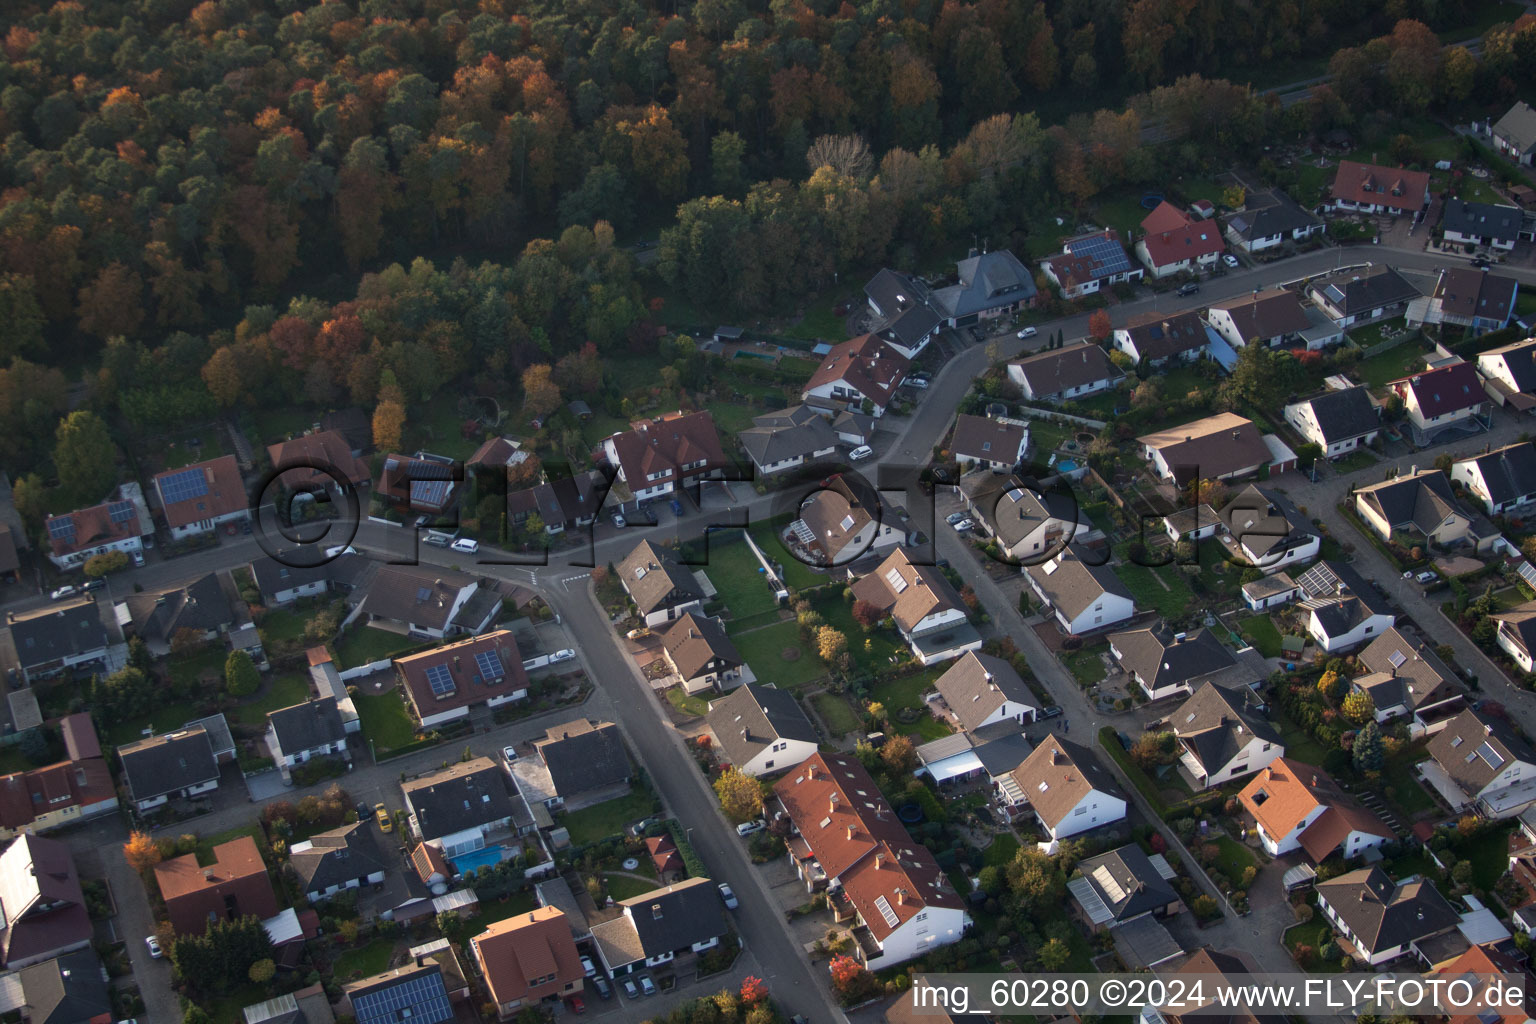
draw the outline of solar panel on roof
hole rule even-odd
[[[1122,244],[1101,235],[1096,235],[1089,238],[1074,240],[1072,244],[1073,255],[1094,260],[1098,264],[1093,271],[1095,278],[1123,272],[1131,268]]]
[[[454,1017],[440,974],[432,973],[368,993],[354,996],[352,1000],[355,1015],[360,1024],[439,1024]]]
[[[61,539],[73,544],[75,537],[75,526],[71,516],[63,516],[48,520],[48,527],[50,539]]]
[[[456,688],[447,664],[437,664],[429,667],[426,671],[426,676],[434,696],[442,697],[452,694]]]
[[[161,478],[159,484],[162,497],[166,504],[173,504],[207,495],[208,491],[207,481],[202,467],[180,471]]]
[[[1518,570],[1519,575],[1528,583],[1536,588],[1536,566],[1527,561],[1522,563]]]
[[[897,925],[899,920],[898,916],[890,905],[888,898],[882,895],[875,899],[875,905],[882,915],[887,925],[893,927]]]
[[[411,501],[431,505],[441,505],[446,498],[449,487],[449,481],[433,480],[413,480],[410,487]]]
[[[1490,743],[1484,742],[1477,749],[1475,753],[1487,764],[1490,769],[1496,770],[1501,767],[1505,759]]]
[[[109,518],[112,523],[124,523],[136,519],[136,512],[133,502],[121,501],[109,504],[108,509]]]
[[[481,674],[488,679],[502,679],[505,675],[505,670],[498,654],[493,651],[485,651],[476,653],[475,659]]]

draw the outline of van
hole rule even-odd
[[[469,553],[477,553],[479,546],[478,541],[468,538],[461,538],[453,541],[449,547],[456,552]]]

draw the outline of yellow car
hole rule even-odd
[[[375,805],[375,817],[379,827],[382,832],[388,833],[393,831],[393,822],[391,817],[384,804],[381,802]]]

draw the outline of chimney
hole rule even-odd
[[[886,853],[882,850],[876,852],[875,861],[875,865],[877,869],[883,868],[886,858]]]
[[[746,727],[742,727],[741,733],[743,740],[749,740],[749,729]]]
[[[898,905],[904,905],[907,897],[907,891],[903,888],[896,888],[896,894]]]
[[[1366,891],[1362,888],[1358,893],[1358,898],[1359,902],[1364,903],[1366,900]]]
[[[808,779],[815,779],[816,777],[817,765],[813,762],[808,762],[806,768],[806,775]]]
[[[835,813],[839,802],[838,794],[834,792],[829,795],[829,813]]]
[[[846,828],[846,835],[847,839],[851,840],[855,838],[856,832],[855,825],[849,824]]]
[[[1312,785],[1314,788],[1319,786],[1319,779],[1315,772],[1312,776]]]
[[[662,920],[662,906],[660,903],[656,903],[651,906],[652,915],[654,920]]]

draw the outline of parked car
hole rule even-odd
[[[627,639],[636,640],[646,638],[652,635],[652,631],[646,627],[641,627],[630,630],[626,635]]]
[[[647,817],[633,824],[630,828],[630,835],[637,837],[644,836],[651,826],[659,823],[660,819],[655,817]]]
[[[909,377],[904,382],[905,386],[921,390],[926,390],[929,386],[929,380],[925,378]]]
[[[658,992],[657,988],[648,975],[641,975],[639,978],[639,984],[642,991],[646,996],[653,996]]]
[[[576,657],[576,652],[572,649],[561,649],[550,655],[550,664],[565,662]]]
[[[382,832],[389,833],[393,831],[394,827],[393,821],[384,803],[380,802],[375,804],[374,815],[379,828]]]
[[[618,512],[614,512],[611,517],[611,521],[615,527],[622,528],[628,524],[625,516]]]
[[[448,536],[429,532],[423,539],[423,543],[432,546],[448,548],[452,542]]]
[[[684,515],[684,509],[680,501],[676,499],[671,499],[670,504],[671,510],[675,516],[680,517]]]
[[[1027,326],[1017,332],[1016,337],[1020,339],[1035,337],[1038,333],[1036,328],[1032,326]]]
[[[163,958],[164,954],[158,939],[155,935],[150,935],[145,938],[146,945],[152,959],[159,959]]]
[[[633,980],[625,977],[621,983],[623,989],[628,997],[632,999],[639,999],[639,992]]]
[[[505,761],[512,762],[518,760],[518,755],[514,746],[509,745],[502,748],[502,753]]]
[[[739,907],[739,902],[735,896],[733,891],[727,883],[719,883],[718,888],[725,906],[729,909],[734,910]]]
[[[1227,266],[1231,268],[1236,268],[1240,267],[1240,262],[1236,256],[1230,253],[1223,255],[1222,262]]]
[[[1178,288],[1176,294],[1181,297],[1185,297],[1196,294],[1200,291],[1199,284],[1195,282],[1188,282]]]
[[[82,592],[88,592],[104,588],[106,585],[106,580],[99,578],[87,580],[81,584],[80,588]]]
[[[1062,707],[1058,705],[1053,705],[1044,709],[1040,717],[1043,719],[1049,719],[1061,716],[1064,713]]]
[[[872,448],[867,445],[862,445],[852,449],[849,453],[849,459],[852,461],[858,461],[867,458],[873,454]]]
[[[956,532],[963,533],[971,531],[975,526],[974,521],[969,518],[964,518],[952,525]]]
[[[611,999],[613,994],[612,986],[602,977],[593,977],[592,983],[600,998],[606,1001]]]
[[[573,994],[567,998],[567,1002],[572,1011],[579,1015],[586,1012],[585,1004],[581,996]]]
[[[582,956],[580,961],[585,977],[592,978],[596,976],[597,971],[595,966],[590,957]]]
[[[1440,578],[1436,572],[1430,570],[1426,570],[1418,573],[1415,578],[1418,583],[1426,585],[1438,582]]]
[[[473,539],[467,538],[460,538],[455,540],[450,544],[450,548],[456,552],[469,553],[477,553],[479,548],[479,542]]]
[[[767,826],[763,819],[759,818],[746,822],[737,825],[736,830],[739,836],[748,836],[761,831]]]
[[[142,551],[134,551],[132,554],[133,563],[135,567],[143,567],[145,564],[145,558]]]
[[[51,600],[61,600],[75,596],[81,592],[77,586],[71,585],[66,585],[53,590],[50,594]]]
[[[969,513],[962,511],[958,511],[947,516],[945,521],[949,525],[953,526],[964,520],[969,518]]]

